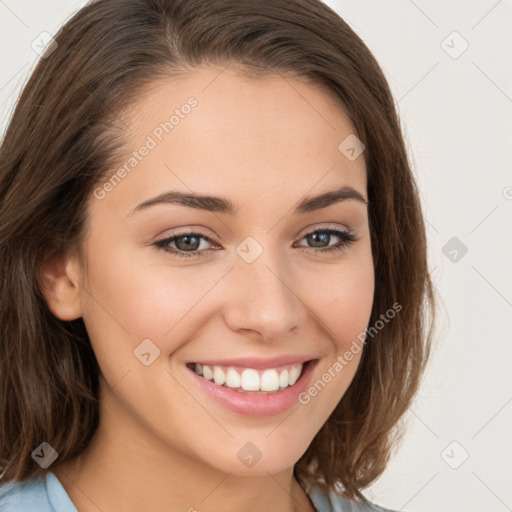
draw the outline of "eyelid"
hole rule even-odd
[[[214,234],[210,234],[213,232],[202,226],[192,226],[185,228],[178,228],[178,231],[167,230],[163,233],[170,231],[170,234],[158,235],[155,237],[154,242],[163,241],[173,238],[193,234],[200,235],[205,238],[215,243],[220,245],[220,242]],[[207,234],[203,231],[205,230],[209,233]]]
[[[347,232],[351,232],[351,229],[347,226],[339,226],[338,224],[330,223],[324,224],[312,224],[300,231],[297,237],[303,237],[320,230],[327,230],[331,229],[341,231]]]

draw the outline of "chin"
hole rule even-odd
[[[269,439],[255,440],[248,437],[246,442],[241,442],[239,436],[236,440],[232,440],[231,447],[226,446],[226,450],[222,453],[214,460],[204,461],[219,471],[241,477],[268,477],[268,474],[277,474],[292,468],[300,458],[309,445],[309,442],[305,445],[304,449],[300,449],[296,440],[292,446],[285,447],[282,443],[278,446]],[[210,450],[209,455],[216,456]],[[268,432],[263,435],[267,436]]]

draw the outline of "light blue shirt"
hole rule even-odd
[[[59,480],[53,472],[48,472],[46,476],[30,479],[23,482],[12,481],[0,483],[0,512],[78,512]],[[308,494],[317,512],[396,512],[391,510],[379,507],[369,502],[359,504],[341,497],[332,492],[328,494],[316,486],[312,485],[305,490]]]

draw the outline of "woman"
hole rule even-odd
[[[400,433],[399,422],[415,394],[428,357],[433,320],[426,326],[425,308],[434,313],[433,288],[428,274],[424,220],[389,87],[371,52],[341,18],[318,0],[249,1],[95,0],[66,23],[26,84],[0,149],[0,252],[5,271],[1,281],[1,460],[0,510],[62,511],[117,510],[279,511],[386,510],[369,502],[361,492],[381,475]]]

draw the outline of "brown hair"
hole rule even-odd
[[[297,479],[314,481],[325,489],[338,490],[341,483],[347,498],[363,497],[360,491],[375,481],[384,471],[393,447],[402,433],[401,419],[417,390],[429,354],[434,322],[434,290],[428,271],[425,227],[417,187],[409,164],[392,95],[380,67],[365,44],[335,12],[318,0],[95,0],[72,17],[56,35],[57,49],[40,60],[18,101],[0,149],[0,260],[4,266],[0,280],[0,458],[3,480],[22,480],[48,472],[34,462],[30,454],[44,440],[58,452],[61,463],[84,452],[98,424],[98,367],[82,318],[65,323],[51,314],[38,285],[38,270],[43,258],[81,248],[87,220],[86,202],[94,187],[119,163],[123,142],[119,113],[144,93],[144,89],[156,80],[206,64],[235,64],[254,76],[276,73],[308,81],[333,94],[342,104],[364,145],[368,179],[369,219],[375,275],[375,293],[370,323],[372,327],[394,303],[402,306],[399,313],[365,345],[358,370],[344,396],[293,469]]]

